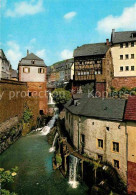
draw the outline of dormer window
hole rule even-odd
[[[35,60],[32,60],[31,63],[34,64],[35,64]]]
[[[132,33],[132,38],[136,38],[136,33]]]

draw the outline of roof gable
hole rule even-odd
[[[2,49],[0,49],[0,58],[7,60],[7,59]]]

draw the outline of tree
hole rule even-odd
[[[59,108],[62,108],[65,103],[69,100],[71,99],[71,95],[70,91],[68,91],[62,88],[58,88],[54,90],[52,94],[53,95],[53,99],[56,103]]]

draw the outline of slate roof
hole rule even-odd
[[[128,101],[126,107],[125,116],[125,120],[127,120],[136,121],[136,96],[130,96],[129,98],[128,96]]]
[[[104,54],[108,51],[109,47],[109,46],[105,44],[107,43],[96,43],[94,44],[86,44],[76,48],[74,51],[74,55],[72,56],[76,57],[81,56],[85,56],[100,55],[106,55]]]
[[[33,53],[28,54],[26,57],[25,57],[21,59],[30,60],[38,60],[42,61],[44,60],[40,58]]]
[[[136,37],[133,37],[132,34],[135,33],[136,35],[136,31],[125,31],[123,32],[113,32],[111,36],[111,41],[114,45],[116,43],[120,43],[127,42],[136,41]]]
[[[18,76],[17,71],[13,69],[11,71],[11,78],[17,78]]]
[[[44,67],[47,65],[43,62],[45,61],[34,54],[32,53],[29,54],[25,57],[21,59],[20,63],[19,61],[19,66],[33,66],[40,67]],[[35,63],[33,64],[32,65],[32,60],[35,60]]]
[[[84,97],[79,100],[78,101],[77,106],[73,104],[74,100],[71,99],[70,101],[65,104],[65,108],[75,115],[79,115],[92,118],[96,118],[106,120],[123,121],[125,108],[126,100],[122,99],[111,99],[93,98]]]

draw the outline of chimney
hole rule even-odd
[[[115,29],[112,29],[112,37],[116,36],[115,35]]]
[[[27,57],[29,54],[29,50],[27,50]]]
[[[110,44],[109,39],[106,39],[106,45],[109,46]]]

